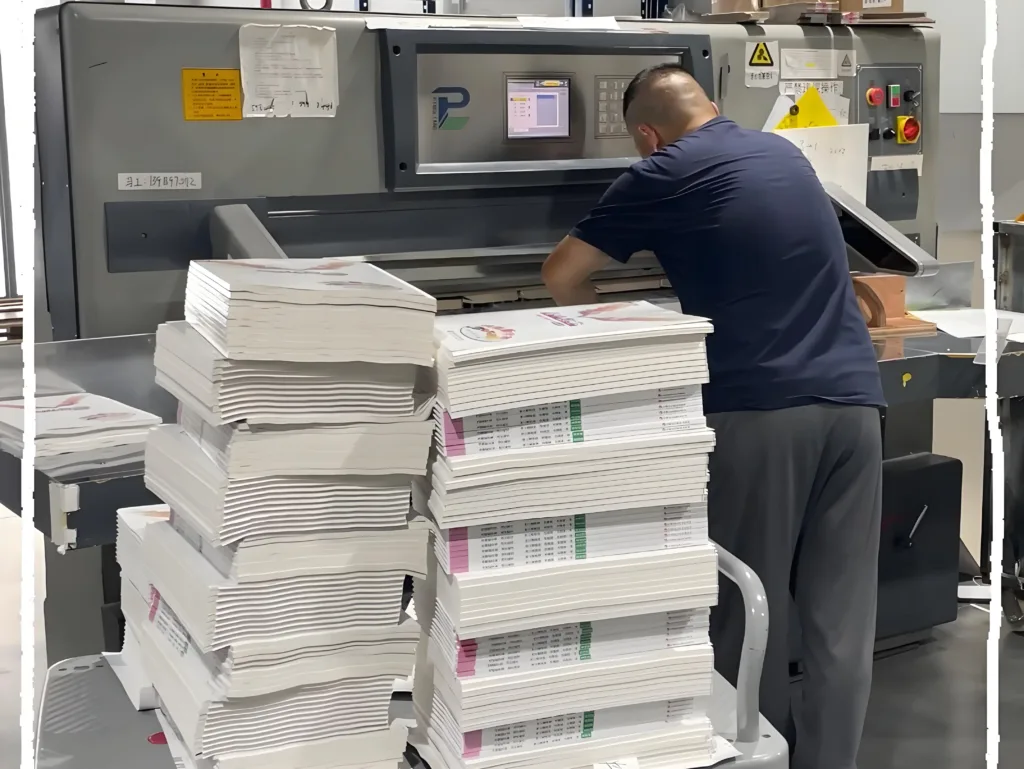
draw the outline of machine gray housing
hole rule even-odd
[[[219,204],[247,203],[290,258],[363,254],[441,297],[458,297],[467,292],[536,285],[543,255],[596,201],[616,169],[559,169],[550,163],[497,179],[485,174],[449,175],[444,183],[405,187],[388,177],[398,138],[387,128],[396,93],[387,89],[380,41],[410,30],[370,30],[361,14],[274,11],[274,23],[328,25],[337,30],[342,109],[335,118],[186,123],[182,117],[180,72],[187,67],[238,68],[238,27],[269,19],[265,11],[121,4],[69,3],[37,13],[36,68],[37,113],[45,290],[55,339],[151,332],[162,321],[182,318],[187,261],[212,256],[208,215]],[[781,48],[855,50],[858,63],[922,67],[923,172],[872,172],[870,185],[883,191],[868,200],[877,214],[901,233],[918,237],[924,252],[935,252],[935,152],[929,152],[929,128],[938,124],[938,35],[929,29],[684,24],[665,21],[621,22],[622,32],[511,30],[514,20],[453,17],[445,22],[464,29],[412,30],[444,41],[458,32],[484,37],[514,33],[515,45],[538,51],[564,40],[585,42],[584,48],[614,51],[618,41],[638,37],[664,51],[691,51],[698,75],[730,119],[759,130],[778,96],[778,89],[745,88],[745,43],[777,39]],[[186,193],[118,191],[117,173],[203,173],[202,189]],[[655,259],[638,255],[615,277],[661,276]],[[857,99],[855,76],[843,80],[848,98]],[[629,138],[613,138],[624,148],[608,155],[628,156]]]

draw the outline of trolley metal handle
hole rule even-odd
[[[737,743],[757,743],[759,739],[759,690],[769,626],[769,612],[767,600],[762,582],[753,570],[715,542],[718,555],[718,570],[737,586],[741,593],[745,610],[745,619],[743,647],[740,659],[736,689],[737,697]]]

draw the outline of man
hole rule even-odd
[[[704,389],[704,406],[717,440],[710,467],[709,524],[713,539],[753,568],[763,581],[769,604],[770,631],[761,686],[761,711],[790,741],[794,769],[854,769],[870,690],[876,609],[882,451],[879,407],[885,406],[875,354],[852,288],[844,239],[832,204],[804,155],[783,137],[744,129],[722,116],[697,83],[677,65],[662,65],[637,74],[624,95],[624,117],[642,158],[610,187],[593,211],[557,247],[543,266],[544,281],[559,304],[585,304],[597,301],[590,277],[614,260],[625,263],[636,251],[654,251],[686,313],[709,318],[716,329],[707,342],[710,382]],[[718,607],[711,614],[717,669],[735,684],[745,616],[737,590],[723,583]],[[791,594],[802,626],[804,671],[798,735],[791,717],[788,668]]]

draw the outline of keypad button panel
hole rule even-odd
[[[595,80],[596,103],[598,108],[594,116],[593,132],[596,138],[621,138],[629,136],[622,114],[622,100],[631,79],[611,76],[597,76]]]

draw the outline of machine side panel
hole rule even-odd
[[[336,118],[185,122],[183,115],[181,86],[182,68],[238,68],[238,28],[261,17],[258,13],[237,9],[187,8],[120,5],[69,4],[61,7],[77,269],[80,335],[87,337],[153,331],[158,323],[181,315],[184,275],[181,271],[109,273],[104,208],[107,203],[225,200],[270,196],[329,195],[382,192],[382,174],[379,141],[378,61],[375,36],[366,31],[361,18],[344,14],[274,13],[274,22],[329,24],[337,28],[341,107]],[[118,191],[118,173],[202,173],[202,189],[186,192]],[[148,234],[140,220],[137,230],[141,250]],[[118,248],[123,258],[125,223],[122,219]],[[47,263],[61,255],[47,243]],[[63,322],[57,338],[67,338]]]
[[[36,285],[45,285],[45,295],[37,295],[37,301],[45,302],[55,338],[76,338],[78,331],[78,304],[75,274],[75,236],[73,227],[68,159],[68,140],[66,126],[59,23],[59,8],[48,8],[37,12],[35,19],[35,70],[38,200],[41,206],[36,219],[46,260],[35,259],[36,269],[42,268],[44,281],[36,280]],[[40,333],[40,339],[49,339],[49,328]]]

